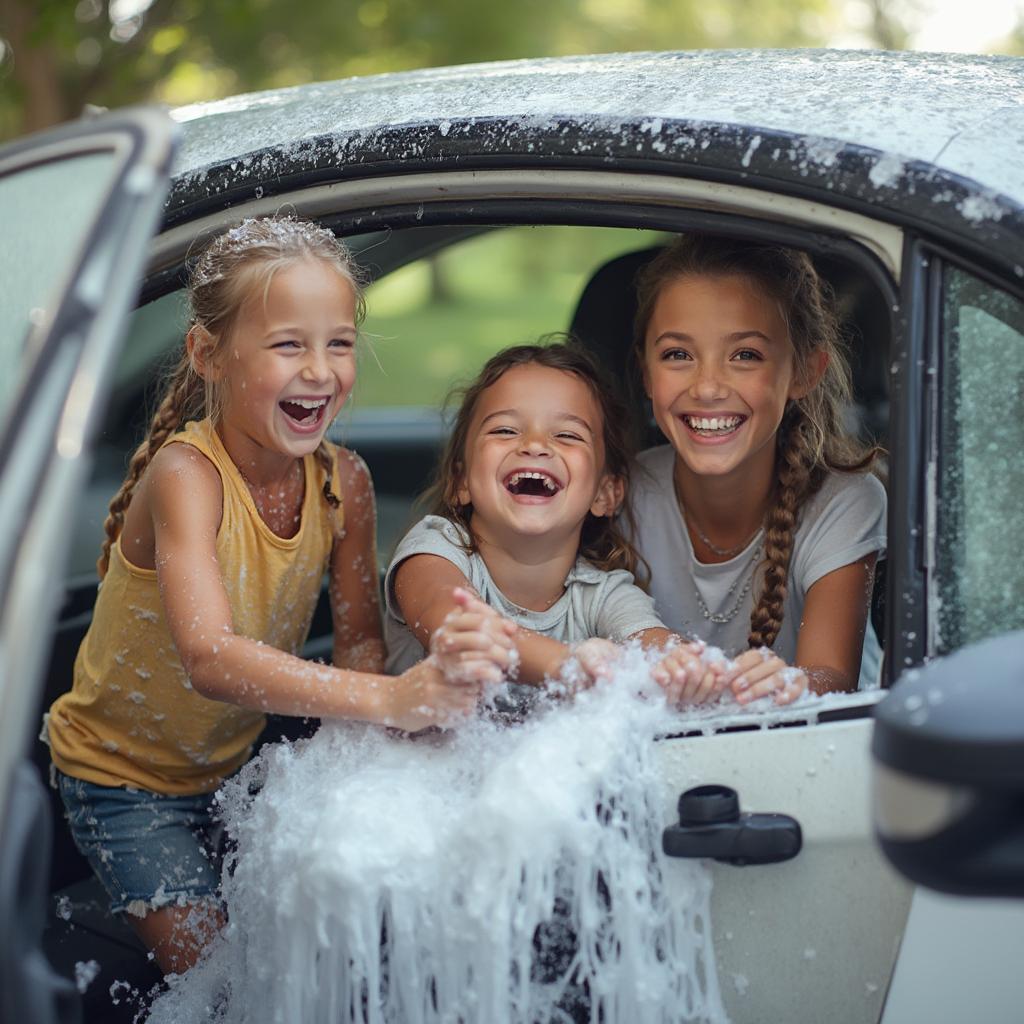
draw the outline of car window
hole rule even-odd
[[[63,285],[80,254],[81,244],[96,219],[100,201],[107,195],[121,160],[111,151],[84,154],[31,166],[0,177],[0,218],[4,239],[0,251],[0,360],[5,368],[0,377],[0,421],[33,354],[27,346],[33,325],[47,323],[62,295]]]
[[[1024,627],[1024,579],[1019,570],[1020,549],[1024,544],[1024,342],[1024,304],[1011,295],[962,270],[950,266],[945,273],[942,318],[943,377],[941,391],[936,566],[939,589],[938,648],[943,653],[980,639]]]

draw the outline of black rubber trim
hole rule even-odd
[[[892,453],[889,482],[887,606],[885,684],[890,685],[902,672],[924,660],[927,633],[927,583],[924,570],[925,514],[925,482],[929,432],[926,420],[926,389],[929,378],[926,360],[934,327],[930,291],[931,272],[920,240],[909,236],[905,243],[901,292],[902,343],[894,344],[890,388],[890,448]]]

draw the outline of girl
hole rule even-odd
[[[376,588],[373,493],[367,470],[357,457],[324,441],[326,430],[354,387],[357,327],[364,307],[355,269],[344,246],[326,229],[290,217],[246,220],[211,243],[194,266],[190,287],[192,319],[184,351],[108,517],[99,571],[102,580],[93,619],[76,659],[73,690],[53,703],[48,738],[75,841],[111,895],[113,911],[125,911],[165,973],[191,966],[210,933],[223,922],[215,899],[218,877],[208,851],[213,790],[246,761],[269,713],[363,719],[415,730],[473,708],[478,694],[473,686],[451,686],[430,662],[413,668],[398,681],[385,677]],[[329,573],[336,667],[315,666],[299,658],[325,571]]]
[[[860,448],[842,429],[842,411],[850,396],[849,371],[840,351],[838,325],[825,287],[806,254],[769,245],[696,235],[681,238],[646,266],[638,283],[636,353],[656,422],[670,443],[641,454],[642,473],[634,491],[635,543],[652,570],[651,593],[670,627],[700,636],[730,653],[743,652],[724,677],[742,704],[770,693],[781,702],[795,699],[808,683],[817,692],[857,688],[875,561],[885,546],[885,491],[877,478],[866,472],[878,451]]]
[[[587,681],[605,672],[618,651],[610,642],[637,637],[646,645],[671,645],[655,674],[673,700],[707,700],[721,692],[716,675],[662,625],[649,597],[633,583],[636,554],[620,531],[616,517],[629,483],[629,460],[620,427],[626,416],[586,353],[570,344],[512,347],[492,357],[465,392],[434,489],[434,511],[413,528],[398,547],[385,580],[389,668],[397,670],[416,662],[429,646],[452,678],[494,682],[515,667],[521,683],[534,684],[557,677],[573,655]],[[524,711],[532,688],[528,685],[510,688],[511,711]]]

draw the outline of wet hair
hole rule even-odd
[[[356,324],[364,318],[363,276],[344,243],[328,229],[290,214],[247,219],[211,240],[190,263],[187,295],[190,309],[190,330],[200,328],[210,342],[206,357],[215,357],[224,349],[243,306],[255,294],[262,293],[265,301],[275,273],[303,260],[320,260],[332,266],[352,286],[356,299]],[[135,489],[149,463],[167,439],[189,420],[218,419],[222,406],[220,391],[198,374],[185,344],[171,371],[145,438],[131,457],[124,482],[110,504],[104,525],[105,537],[97,567],[101,579],[107,572],[111,547],[123,528],[124,517]],[[333,466],[328,447],[322,441],[314,454],[325,475],[324,498],[334,509],[341,503],[331,489]]]
[[[476,543],[470,527],[472,504],[460,504],[458,495],[464,475],[465,455],[471,424],[481,397],[508,371],[517,367],[535,365],[571,374],[586,384],[601,411],[604,454],[603,472],[621,481],[626,495],[629,487],[632,450],[626,410],[596,362],[578,342],[563,335],[546,335],[539,343],[506,348],[489,359],[475,380],[451,393],[447,405],[459,401],[450,436],[431,487],[424,496],[423,502],[433,514],[440,515],[461,526],[469,539],[466,546],[468,551],[476,551]],[[622,528],[622,518],[631,516],[628,501],[623,501],[619,514],[597,517],[588,512],[581,532],[579,554],[600,570],[626,569],[635,574],[640,558]]]
[[[843,427],[843,413],[853,395],[850,372],[830,286],[819,276],[810,257],[804,252],[775,245],[700,234],[681,236],[644,266],[637,279],[638,308],[634,334],[634,354],[639,365],[644,366],[647,328],[662,288],[684,276],[744,276],[780,307],[792,343],[796,384],[809,385],[812,373],[811,355],[824,352],[828,360],[823,375],[803,398],[788,400],[776,438],[774,495],[763,519],[764,551],[761,588],[752,609],[748,642],[751,647],[773,646],[781,627],[793,544],[802,508],[820,488],[829,471],[867,471],[882,450],[860,444]]]

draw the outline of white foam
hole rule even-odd
[[[231,923],[200,964],[181,978],[153,1005],[152,1023],[209,1020],[224,1022],[369,1022],[498,1024],[560,1019],[554,1007],[566,984],[531,982],[535,933],[561,897],[579,944],[571,968],[590,986],[592,1019],[612,1024],[725,1021],[713,956],[709,914],[710,874],[700,862],[672,862],[671,871],[684,880],[669,903],[662,886],[661,813],[666,797],[653,760],[654,737],[679,725],[652,684],[643,654],[634,650],[626,655],[614,679],[509,729],[481,720],[457,734],[410,742],[369,726],[326,724],[309,742],[271,747],[221,792],[224,817],[238,844],[233,873],[226,873],[223,890]],[[385,981],[380,956],[382,920],[388,931],[390,967]]]

